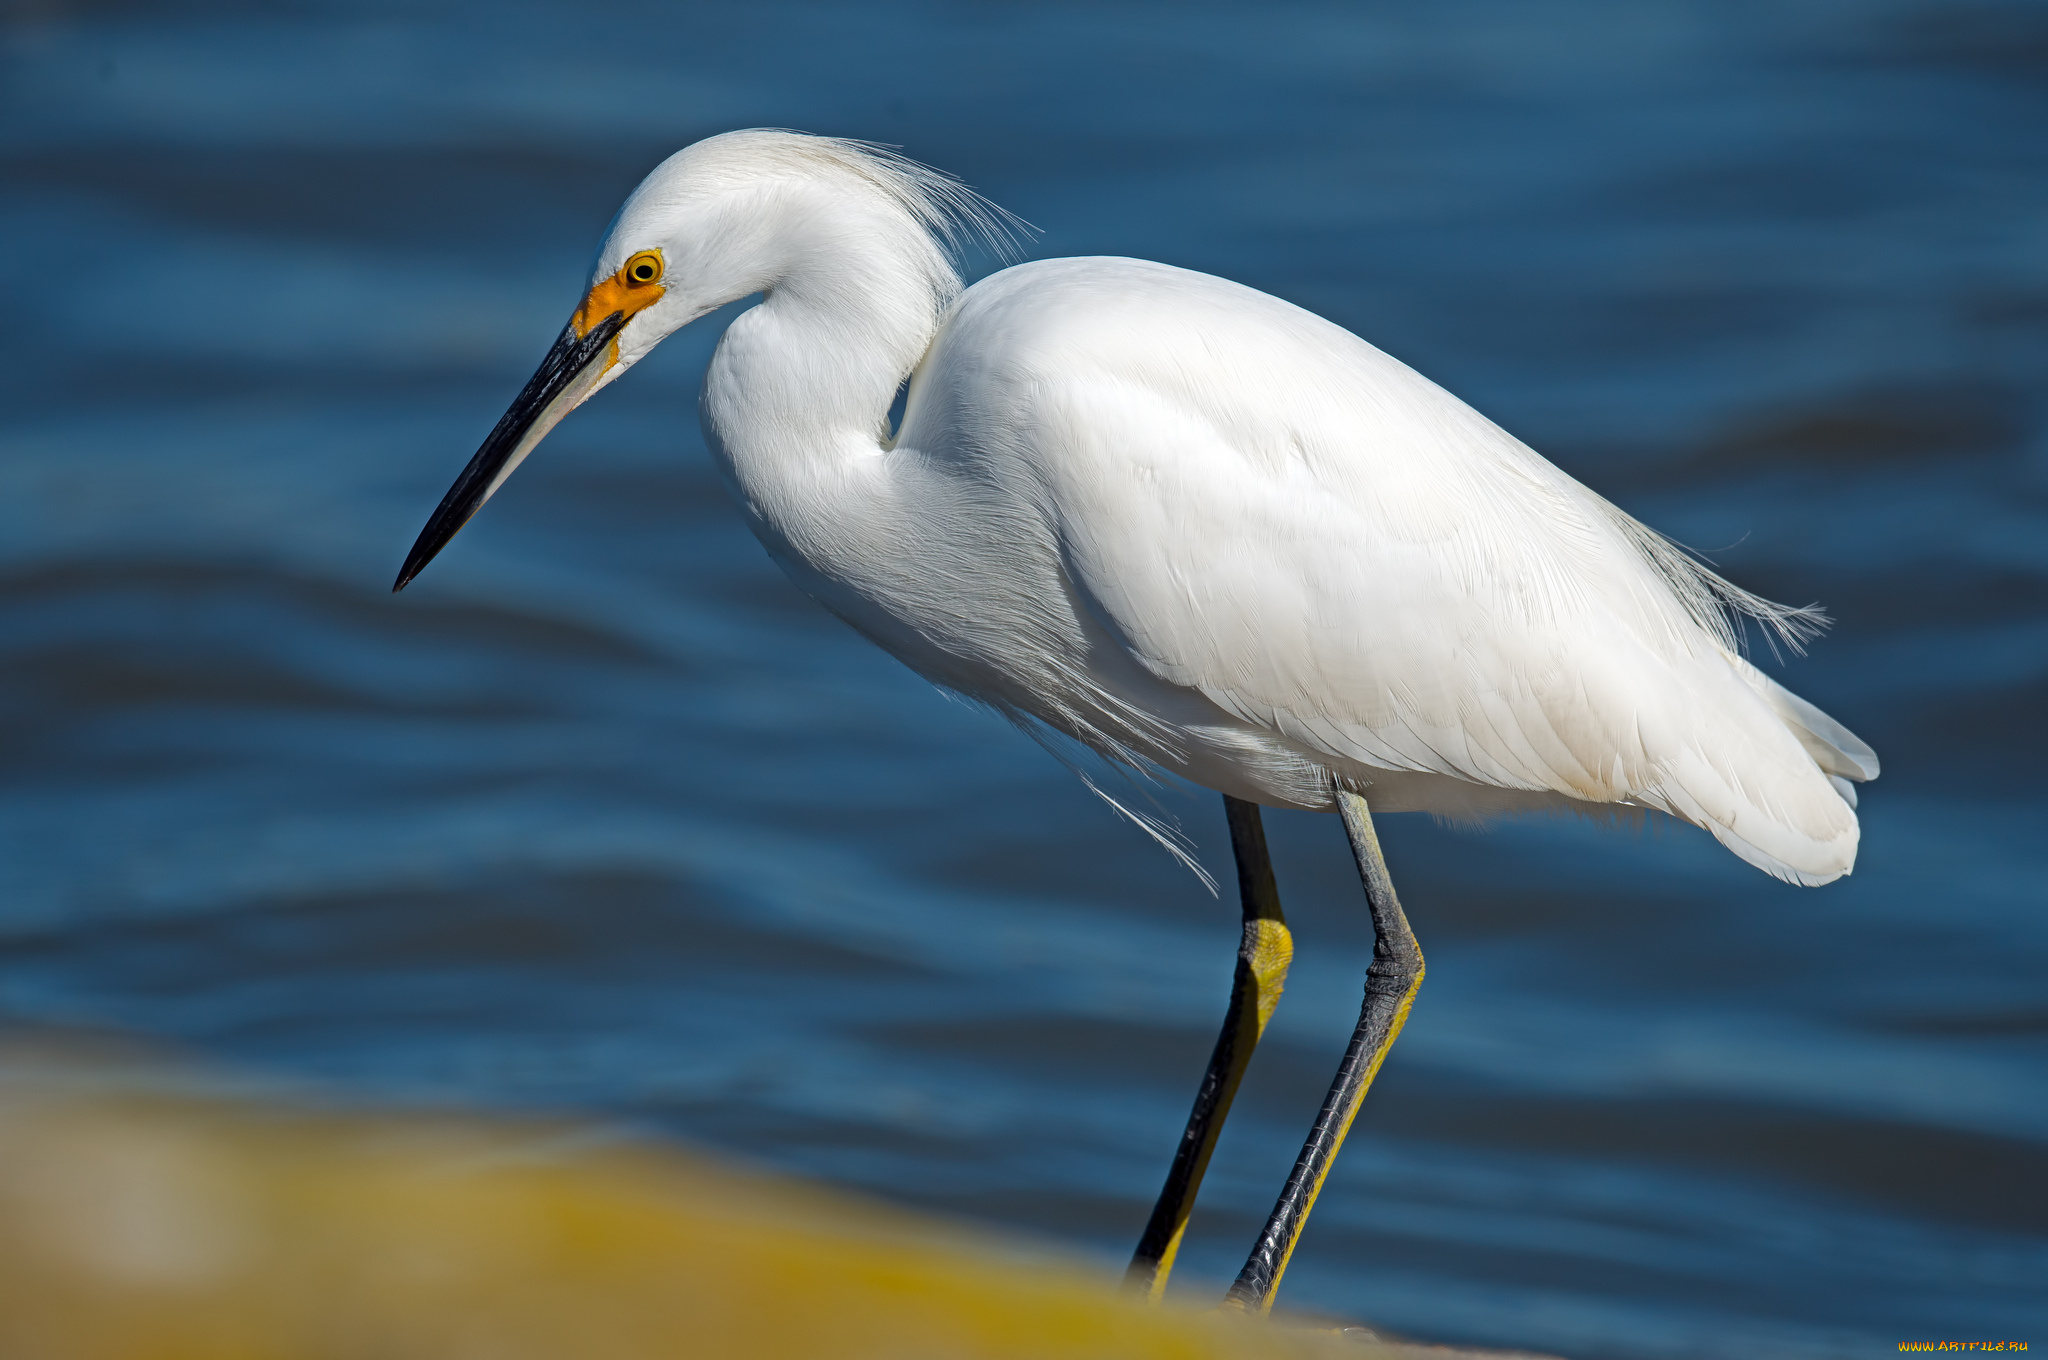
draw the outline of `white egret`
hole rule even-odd
[[[1242,1308],[1268,1308],[1311,1205],[1422,978],[1422,962],[1377,848],[1369,811],[1425,810],[1458,819],[1529,810],[1657,809],[1702,827],[1747,862],[1790,882],[1819,885],[1851,871],[1859,835],[1852,784],[1879,772],[1868,746],[1749,664],[1737,648],[1741,615],[1795,639],[1818,621],[1727,584],[1436,385],[1331,322],[1243,285],[1161,264],[1122,258],[1054,259],[1010,267],[963,291],[948,249],[967,234],[1000,230],[998,212],[953,180],[865,143],[756,129],[709,138],[668,158],[641,183],[614,218],[575,316],[424,529],[393,588],[410,582],[562,417],[688,322],[754,293],[763,299],[730,323],[707,370],[700,407],[710,449],[755,534],[800,588],[927,679],[1131,766],[1175,773],[1224,794],[1240,872],[1246,926],[1228,1019],[1130,1279],[1157,1298],[1233,1093],[1279,992],[1291,952],[1258,819],[1258,805],[1339,811],[1361,871],[1377,937],[1360,1024],[1301,1158],[1230,1297]],[[904,379],[910,382],[899,430],[887,415]]]

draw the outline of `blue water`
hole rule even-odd
[[[28,3],[0,19],[0,272],[10,319],[0,375],[0,1019],[137,1033],[221,1062],[362,1096],[583,1111],[1094,1253],[1113,1271],[1143,1222],[1220,1017],[1238,918],[1019,734],[927,687],[793,592],[746,534],[701,449],[693,390],[724,316],[698,323],[563,428],[406,596],[386,593],[404,548],[563,321],[616,202],[665,152],[718,129],[763,124],[874,138],[955,172],[1042,228],[1032,254],[1131,253],[1225,274],[1322,312],[1409,361],[1752,589],[1833,609],[1837,629],[1781,675],[1879,748],[1857,875],[1822,891],[1782,887],[1669,822],[1636,833],[1541,821],[1472,834],[1396,816],[1381,831],[1429,964],[1429,981],[1288,1276],[1287,1299],[1421,1335],[1603,1357],[1878,1356],[1906,1339],[2048,1339],[2048,186],[2048,6],[1925,0],[1094,6],[169,3]],[[1285,1174],[1353,1021],[1370,932],[1333,820],[1267,815],[1302,959],[1213,1170],[1182,1268],[1191,1292],[1229,1278]],[[1171,788],[1158,796],[1229,881],[1218,800]]]

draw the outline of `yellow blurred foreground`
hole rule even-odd
[[[1137,1357],[1380,1357],[1416,1351],[1212,1312],[1145,1309],[1118,1296],[1105,1270],[1078,1267],[816,1189],[765,1179],[665,1149],[622,1144],[573,1126],[337,1113],[213,1094],[160,1069],[40,1051],[0,1051],[0,1355],[10,1360],[525,1360],[858,1358]]]

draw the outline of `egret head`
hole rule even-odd
[[[436,555],[561,419],[681,327],[731,301],[782,288],[830,287],[848,273],[845,262],[902,276],[895,296],[914,296],[933,317],[960,285],[947,250],[961,235],[979,235],[1001,248],[1009,229],[1001,214],[958,182],[868,144],[782,131],[748,130],[702,140],[665,160],[635,189],[609,226],[579,306],[535,372],[437,508],[404,563],[393,590],[401,589]]]
[[[393,588],[400,591],[434,557],[563,418],[680,327],[728,299],[705,300],[704,280],[690,269],[703,263],[690,248],[692,215],[670,195],[649,192],[675,184],[677,164],[688,152],[672,157],[644,181],[614,219],[600,248],[582,299],[541,363],[436,509],[407,558]]]

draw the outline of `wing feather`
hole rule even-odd
[[[987,456],[1051,524],[1066,574],[1132,657],[1159,680],[1195,691],[1240,722],[1275,734],[1311,759],[1360,779],[1400,771],[1598,803],[1655,807],[1705,827],[1742,858],[1793,881],[1826,882],[1854,864],[1856,815],[1828,777],[1874,778],[1870,748],[1740,658],[1725,610],[1730,606],[1797,632],[1811,614],[1770,605],[1720,580],[1440,388],[1340,328],[1267,295],[1201,275],[1133,261],[1061,261],[1011,270],[1016,287],[976,288],[981,323],[1002,330],[998,409],[977,424],[1010,441]]]

